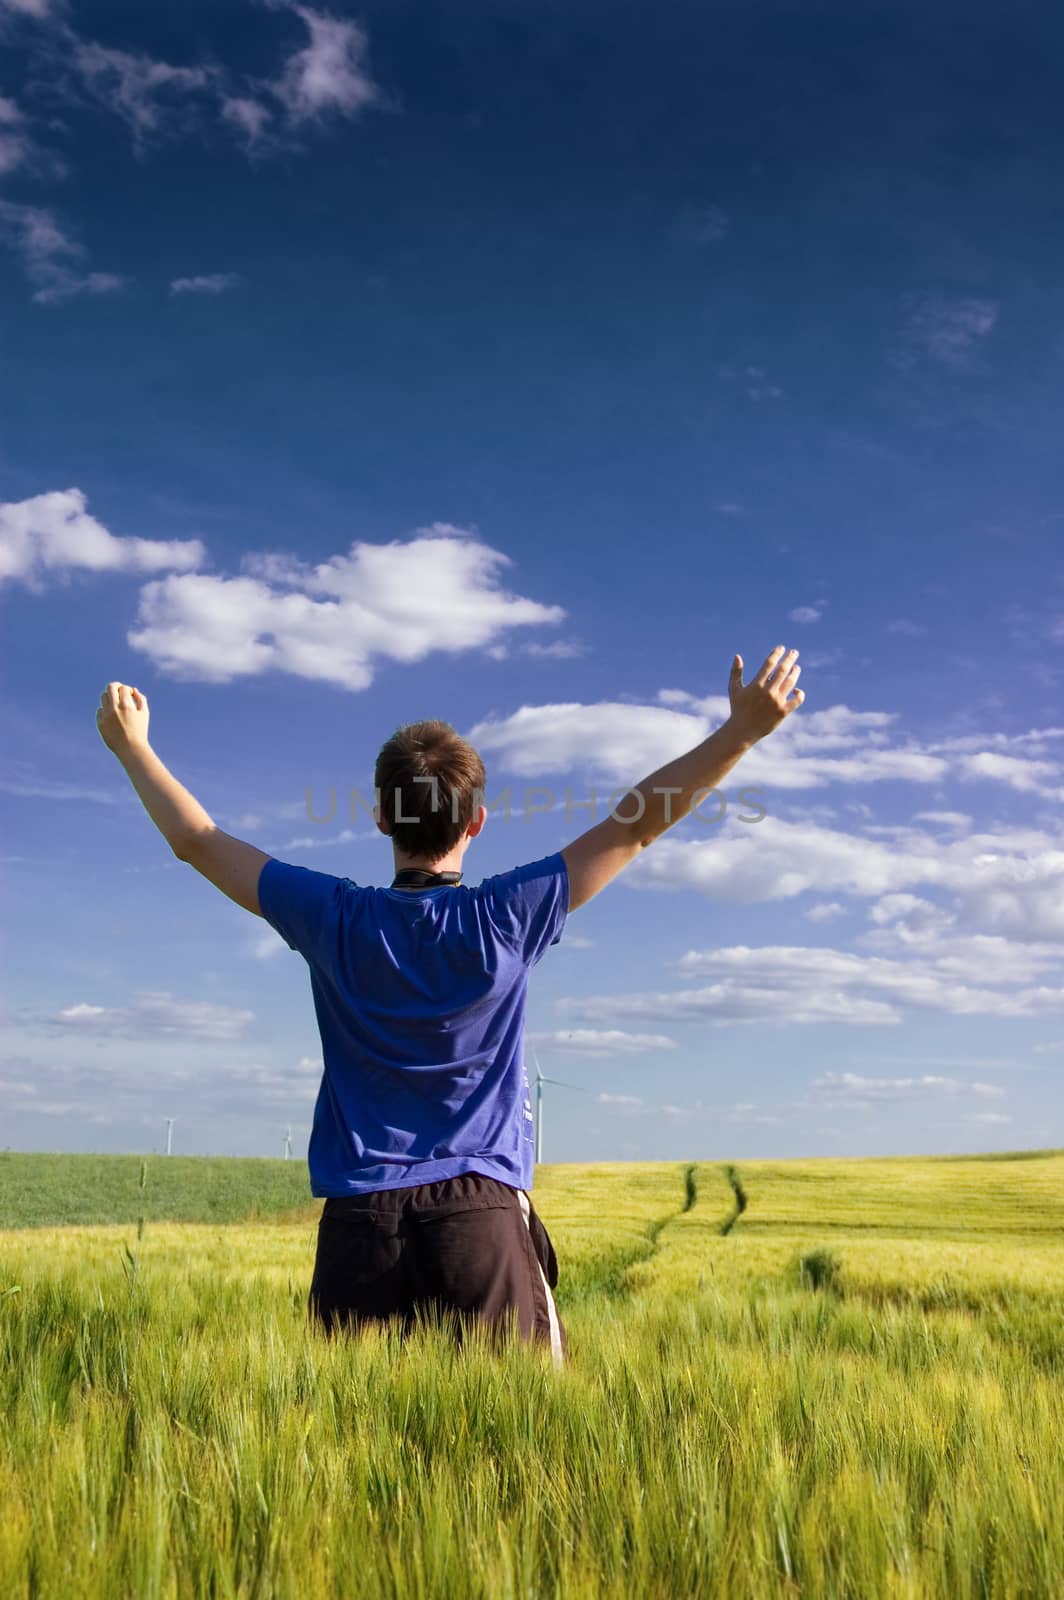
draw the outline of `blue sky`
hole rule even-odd
[[[546,1160],[958,1151],[1060,1144],[1064,1055],[1064,581],[1062,161],[1058,71],[1064,22],[1053,7],[801,5],[315,5],[225,3],[157,7],[0,0],[0,609],[2,620],[0,1147],[152,1150],[173,1114],[177,1150],[278,1154],[287,1123],[302,1154],[321,1065],[305,963],[171,856],[94,728],[100,689],[117,677],[149,695],[154,748],[221,824],[277,856],[361,881],[387,880],[389,849],[344,803],[397,723],[442,715],[479,743],[493,794],[512,793],[469,855],[467,880],[553,852],[591,820],[563,804],[636,781],[723,721],[732,653],[754,668],[778,642],[800,648],[805,705],[726,779],[721,822],[684,822],[586,908],[532,975],[528,1026],[549,1090]],[[551,787],[556,809],[528,817],[525,787]]]

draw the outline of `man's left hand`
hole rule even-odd
[[[148,746],[149,707],[146,697],[136,688],[117,682],[111,682],[102,693],[96,715],[97,726],[104,743],[118,756],[134,746]]]

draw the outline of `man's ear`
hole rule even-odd
[[[387,837],[391,837],[386,818],[379,808],[374,808],[373,814],[378,830]]]
[[[488,814],[486,807],[480,804],[474,817],[471,821],[466,831],[469,838],[475,838],[482,830],[486,822]]]

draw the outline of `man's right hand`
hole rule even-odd
[[[802,668],[794,664],[799,652],[796,648],[786,652],[782,644],[770,653],[749,685],[743,685],[743,664],[741,655],[735,655],[729,681],[729,694],[732,722],[744,738],[755,742],[775,730],[804,700],[803,690],[793,690]]]

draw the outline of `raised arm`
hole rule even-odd
[[[261,916],[257,880],[270,855],[220,830],[193,795],[169,771],[148,743],[149,706],[146,697],[136,688],[112,681],[103,692],[96,715],[97,727],[104,742],[121,762],[147,812],[166,839],[177,859],[187,862],[242,908]]]
[[[767,658],[749,686],[742,683],[742,656],[734,656],[729,683],[730,715],[727,721],[701,744],[643,779],[615,810],[620,816],[609,816],[562,849],[570,878],[569,910],[573,910],[594,896],[664,831],[688,814],[699,795],[711,792],[754,744],[771,732],[804,701],[804,692],[794,688],[801,670],[795,663],[799,651],[778,646]]]

